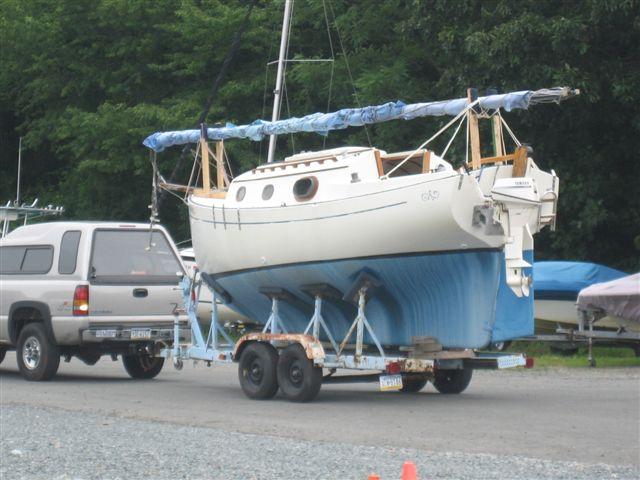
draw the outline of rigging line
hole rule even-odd
[[[339,42],[343,55],[348,75],[350,80],[357,106],[360,107],[362,106],[360,102],[355,84],[344,45],[340,33],[337,23],[336,17],[331,0],[327,0],[333,18],[334,24]],[[363,125],[366,135],[368,141],[369,147],[373,148],[371,139],[367,125]]]
[[[287,114],[288,118],[291,118],[290,104],[289,102],[288,91],[287,87],[286,76],[283,76],[283,91],[287,110]],[[295,155],[295,143],[294,134],[290,133],[291,144],[292,150],[292,154]]]
[[[223,61],[217,76],[212,85],[201,112],[198,118],[197,125],[200,126],[205,120],[217,96],[221,84],[225,77],[232,60],[239,49],[242,38],[249,23],[249,19],[253,9],[259,0],[253,0],[249,6],[240,27],[237,31]],[[173,182],[186,157],[189,148],[186,145],[182,150],[179,158],[170,175],[169,182]],[[162,197],[161,195],[158,203],[160,204]]]
[[[481,100],[477,99],[470,103],[457,115],[436,133],[407,155],[407,157],[405,158],[386,174],[379,178],[388,179],[391,174],[403,165],[419,151],[449,128],[452,125],[456,122]]]
[[[441,159],[442,157],[443,159],[447,152],[457,135],[465,119],[464,116],[460,121],[453,135],[446,146],[442,153],[440,155]]]
[[[329,44],[331,55],[332,64],[331,67],[329,84],[328,93],[327,106],[326,111],[329,112],[331,103],[333,81],[334,77],[335,67],[335,55],[331,33],[330,28],[328,14],[326,4],[326,0],[323,0],[323,9]],[[323,141],[322,148],[325,149],[328,135],[323,137]]]
[[[504,119],[505,118],[500,117],[502,124],[503,124],[510,135],[512,139],[518,147],[521,147],[522,146],[520,142],[510,128]]]
[[[199,153],[199,149],[195,150],[195,154],[191,172],[189,178],[189,179],[187,186],[191,188],[192,184],[193,178],[197,163],[198,163]],[[188,195],[188,188],[184,195],[185,200]]]
[[[332,59],[286,59],[282,61],[285,63],[329,63],[335,61]],[[267,66],[273,65],[279,63],[279,61],[275,60],[277,61],[272,61],[268,63],[267,62]]]

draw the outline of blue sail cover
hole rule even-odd
[[[533,264],[533,275],[536,300],[566,300],[575,301],[581,290],[593,284],[611,281],[628,275],[621,271],[597,264],[584,262],[560,261],[541,261]]]
[[[379,123],[397,119],[408,120],[428,116],[459,115],[468,105],[468,101],[465,97],[457,99],[422,103],[406,104],[400,101],[386,103],[382,105],[343,109],[332,113],[314,113],[300,118],[296,117],[273,122],[257,120],[248,125],[237,126],[229,123],[224,127],[207,129],[208,140],[225,140],[233,138],[247,138],[257,142],[266,136],[305,132],[312,132],[327,136],[329,131],[344,129],[348,127]],[[479,97],[479,107],[486,110],[502,109],[509,111],[516,109],[527,109],[530,104],[541,103],[558,102],[574,94],[572,90],[566,87],[532,91],[523,91]],[[145,139],[143,144],[154,151],[159,152],[170,146],[197,143],[200,137],[200,129],[154,133]]]

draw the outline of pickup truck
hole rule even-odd
[[[74,356],[92,366],[104,355],[110,355],[114,360],[121,356],[126,372],[134,379],[154,378],[162,370],[164,359],[154,355],[164,346],[172,344],[174,322],[186,322],[179,283],[186,272],[174,243],[164,227],[135,223],[77,222],[64,221],[35,224],[19,227],[0,240],[0,363],[4,358],[6,351],[15,349],[19,371],[27,380],[48,380],[55,376],[62,357],[68,361]]]

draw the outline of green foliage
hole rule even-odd
[[[555,169],[562,181],[558,231],[537,236],[537,257],[591,260],[631,271],[640,269],[640,167],[636,158],[640,145],[640,18],[637,0],[585,0],[576,3],[547,0],[371,1],[327,0],[323,2],[298,1],[295,5],[290,46],[290,57],[325,59],[334,57],[334,63],[297,63],[289,64],[283,117],[394,100],[421,101],[462,96],[468,86],[513,90],[568,85],[582,89],[584,95],[561,106],[544,106],[506,116],[518,136],[535,147],[535,159],[542,167]],[[0,0],[0,132],[2,169],[0,199],[10,199],[14,190],[18,136],[24,136],[23,190],[26,199],[37,195],[44,201],[64,203],[71,218],[144,220],[148,215],[151,169],[141,140],[155,130],[193,128],[234,35],[246,14],[247,2],[239,0],[81,0],[54,2],[39,0]],[[265,65],[277,56],[283,1],[259,3],[226,79],[207,118],[208,123],[226,122],[243,123],[269,116],[276,67]],[[367,132],[375,146],[391,151],[413,148],[443,124],[441,119],[386,124],[332,133],[327,139],[309,134],[279,138],[279,154],[350,144],[368,144]],[[237,140],[226,144],[236,173],[265,160],[267,144]],[[178,201],[166,201],[161,216],[179,239],[189,237],[186,213]],[[180,153],[172,150],[159,156],[162,172],[168,176]],[[453,163],[461,164],[465,146],[455,144],[450,153]],[[190,165],[184,165],[177,180],[185,181]]]

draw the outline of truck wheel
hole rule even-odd
[[[428,382],[428,376],[423,374],[406,374],[402,376],[402,381],[403,385],[399,392],[406,393],[414,393],[418,392],[424,388]]]
[[[240,384],[243,391],[249,398],[256,399],[270,399],[275,395],[278,389],[278,383],[276,371],[278,360],[278,353],[271,345],[259,342],[255,342],[249,344],[242,352],[239,361],[238,375]]]
[[[160,357],[153,357],[147,354],[140,354],[138,355],[123,355],[122,359],[124,367],[129,376],[134,379],[151,379],[157,376],[163,368],[164,358]]]
[[[288,400],[298,402],[304,402],[312,400],[318,395],[322,382],[322,369],[314,366],[313,361],[307,358],[304,348],[298,343],[287,346],[281,353],[277,366],[277,376],[280,387],[284,395]]]
[[[28,323],[21,331],[18,338],[17,351],[17,360],[19,371],[24,378],[31,381],[44,381],[49,380],[54,377],[58,369],[60,361],[60,353],[57,345],[53,344],[48,338],[43,324],[39,323]]]
[[[471,380],[473,371],[470,369],[457,369],[455,370],[437,370],[433,383],[435,388],[442,394],[458,394],[464,391],[468,386]]]

